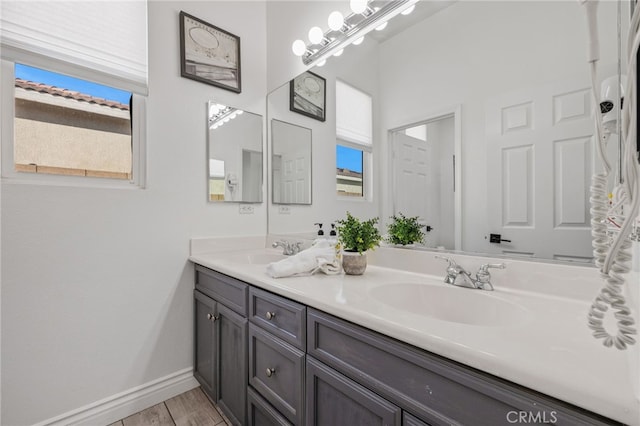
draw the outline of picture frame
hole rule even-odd
[[[179,15],[180,25],[180,36],[181,76],[237,93],[241,93],[241,64],[240,37],[235,35],[182,11]]]
[[[298,113],[320,121],[324,122],[326,118],[326,79],[310,71],[306,71],[290,81],[290,111]]]

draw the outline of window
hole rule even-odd
[[[132,93],[79,79],[15,63],[13,167],[16,172],[95,177],[132,180],[132,130],[130,110]]]
[[[36,181],[43,183],[91,185],[144,186],[145,105],[147,92],[147,3],[143,0],[132,2],[26,2],[16,1],[0,2],[1,83],[0,88],[2,115],[2,177],[12,181]],[[97,31],[106,21],[111,31]]]
[[[366,198],[366,187],[365,183],[371,180],[369,174],[372,151],[372,98],[367,94],[349,85],[338,80],[336,84],[336,133],[337,137],[336,150],[336,172],[337,194],[341,196],[357,197]]]

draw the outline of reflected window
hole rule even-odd
[[[210,201],[224,201],[225,184],[224,161],[214,159],[210,159],[209,162],[210,177],[209,178],[209,197]]]
[[[362,197],[364,195],[363,186],[363,163],[364,151],[337,144],[336,149],[336,158],[337,166],[336,170],[337,188],[338,195]]]
[[[372,141],[372,98],[367,94],[337,79],[336,84],[336,133],[337,137],[336,150],[336,172],[337,194],[341,196],[358,197],[365,197],[365,180],[371,180],[367,173],[370,168],[365,166],[371,163]]]

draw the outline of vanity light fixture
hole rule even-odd
[[[310,44],[306,44],[303,40],[293,41],[292,50],[295,55],[302,57],[303,64],[308,66],[324,64],[325,60],[332,55],[340,56],[343,49],[350,44],[359,45],[363,40],[365,34],[374,29],[381,31],[386,27],[387,21],[400,14],[407,15],[413,11],[418,0],[390,0],[378,7],[372,8],[369,0],[350,0],[350,6],[352,13],[345,17],[341,12],[335,11],[330,14],[327,21],[329,28],[324,34],[321,28],[317,27],[311,28],[308,34]]]
[[[226,106],[221,104],[212,104],[209,109],[209,128],[213,130],[219,128],[219,127],[240,115],[244,112],[243,110]]]

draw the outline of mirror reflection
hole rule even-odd
[[[589,180],[594,171],[599,170],[593,137],[593,106],[586,55],[586,25],[582,7],[573,1],[453,2],[435,7],[435,2],[420,1],[412,15],[395,17],[384,31],[371,31],[360,46],[349,46],[340,57],[330,57],[325,65],[311,70],[327,80],[327,123],[315,132],[314,151],[317,146],[335,146],[335,81],[342,81],[362,89],[373,98],[374,109],[373,168],[371,176],[374,203],[363,203],[362,217],[379,216],[384,230],[392,214],[420,215],[422,223],[432,226],[425,245],[472,252],[589,263],[591,259],[589,212]],[[618,49],[626,50],[625,40],[617,39],[618,2],[601,2],[598,12],[601,51],[598,86],[610,77],[617,79]],[[434,130],[425,137],[406,134],[458,108],[459,129],[453,131],[460,138],[459,152],[440,142],[445,138]],[[269,233],[305,232],[321,213],[296,211],[297,215],[310,215],[294,221],[308,228],[291,229],[291,220],[285,221],[273,214],[269,218]],[[345,210],[357,210],[334,196],[329,196],[329,186],[314,188],[314,199],[322,198],[322,208],[337,217]],[[325,161],[315,167],[318,181],[329,181],[330,165]],[[269,114],[285,108],[285,104],[271,108],[282,97],[278,89],[269,95]],[[416,150],[420,143],[433,150],[423,166]],[[609,158],[617,158],[617,135],[611,135]],[[622,7],[622,34],[628,30],[629,12]],[[612,173],[608,187],[613,187],[617,173]],[[408,139],[414,145],[413,152],[403,144]],[[322,153],[323,160],[336,160]]]
[[[311,129],[274,119],[271,123],[271,133],[272,149],[271,154],[272,188],[273,204],[311,204],[311,155],[312,133]]]
[[[208,181],[208,201],[213,202],[219,201],[232,202],[258,203],[262,202],[263,158],[263,125],[262,116],[224,105],[211,100],[208,104],[208,156],[209,160]]]

